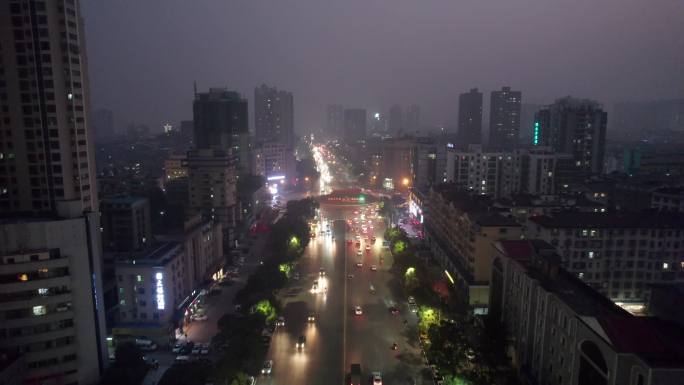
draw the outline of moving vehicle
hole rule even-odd
[[[415,299],[413,296],[409,296],[407,301],[410,305],[414,305],[416,304]]]
[[[397,315],[399,314],[399,310],[396,307],[392,306],[389,309],[390,313],[393,315]]]
[[[373,285],[371,283],[370,288],[370,292],[371,294],[375,294],[375,289]]]
[[[349,385],[360,385],[362,384],[361,371],[361,365],[357,363],[353,364],[351,364],[350,368]]]
[[[356,263],[356,266],[360,268],[361,267],[363,266],[363,263],[360,261]]]
[[[307,318],[307,322],[311,323],[315,322],[315,314],[313,313],[309,313],[309,314]]]
[[[196,321],[204,321],[208,320],[208,316],[205,314],[196,314],[192,316],[191,315],[191,320]]]
[[[181,352],[181,351],[185,345],[185,343],[179,342],[177,342],[173,347],[172,349],[172,353],[177,354]]]
[[[322,268],[320,268],[319,271],[319,276],[325,276],[326,274],[325,270]]]
[[[381,372],[373,372],[372,375],[372,385],[382,385],[382,376]]]
[[[276,321],[276,326],[281,326],[279,327],[285,326],[285,320],[283,316],[279,316]]]
[[[372,270],[370,271],[377,271],[377,266],[375,265],[371,265],[370,269]]]
[[[357,315],[362,315],[363,313],[361,306],[357,305],[358,306],[355,306],[354,310],[354,314]]]
[[[305,336],[301,335],[298,338],[296,345],[296,347],[298,350],[302,350],[305,346],[306,340]]]
[[[273,361],[271,360],[266,360],[262,366],[261,373],[264,375],[270,375],[272,371],[273,365]]]

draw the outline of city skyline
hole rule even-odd
[[[477,87],[487,93],[507,84],[525,94],[525,103],[548,104],[565,95],[599,100],[609,112],[618,101],[682,98],[684,74],[679,68],[684,59],[682,43],[668,44],[669,37],[684,35],[684,27],[677,21],[683,6],[672,2],[610,1],[599,4],[557,4],[528,0],[510,5],[438,2],[427,5],[404,2],[376,2],[366,11],[367,2],[353,1],[341,5],[302,0],[290,5],[267,2],[238,6],[230,3],[208,2],[204,9],[182,1],[146,2],[133,9],[122,3],[85,1],[83,5],[88,35],[94,108],[109,108],[125,122],[137,121],[159,130],[165,121],[178,122],[191,116],[192,85],[195,80],[200,87],[228,86],[252,100],[253,88],[263,82],[293,92],[296,98],[296,132],[307,132],[325,123],[325,106],[337,103],[386,112],[393,103],[422,105],[421,120],[431,124],[455,124],[457,115],[456,101],[461,90]],[[246,21],[269,19],[271,24],[254,27]],[[121,19],[127,20],[127,28],[111,35]],[[139,101],[162,98],[156,108]],[[242,34],[229,33],[228,27],[251,32]],[[352,22],[358,26],[351,31],[342,27]],[[146,44],[152,39],[165,42],[159,45]],[[406,30],[405,22],[419,27]],[[130,90],[136,89],[136,98],[130,98]],[[479,18],[493,23],[473,23]],[[416,61],[400,59],[408,54]],[[179,55],[176,47],[187,49]],[[142,83],[138,74],[147,74]],[[377,18],[373,15],[384,14],[389,17]],[[330,40],[341,42],[330,47]],[[150,24],[152,14],[158,21]],[[196,39],[204,44],[192,44]]]

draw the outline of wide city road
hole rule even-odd
[[[345,383],[351,363],[361,363],[365,385],[370,383],[371,372],[381,372],[384,384],[422,384],[419,374],[423,364],[415,342],[416,336],[410,335],[408,325],[415,325],[415,316],[408,311],[398,285],[389,270],[392,264],[392,258],[387,249],[382,247],[384,225],[376,219],[372,210],[361,206],[332,207],[322,205],[316,229],[316,233],[297,268],[299,279],[293,280],[281,293],[285,326],[277,329],[272,339],[267,358],[274,361],[272,374],[259,376],[258,384],[294,385],[298,384],[323,385]],[[305,337],[305,347],[299,350],[296,345],[300,336]],[[355,306],[361,306],[363,315],[355,315]],[[399,314],[391,314],[390,307],[397,307]],[[398,350],[391,349],[394,342],[400,346]],[[314,315],[315,321],[309,322],[308,315]],[[366,225],[367,232],[363,233],[361,225]],[[377,241],[370,241],[374,235]],[[359,248],[356,242],[359,235]]]

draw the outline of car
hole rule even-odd
[[[280,327],[285,326],[285,321],[284,317],[280,316],[279,316],[276,321],[275,325]]]
[[[418,309],[416,305],[415,304],[411,304],[410,306],[409,304],[409,308],[412,313],[417,313],[418,311]]]
[[[306,341],[306,340],[305,336],[301,335],[298,338],[296,345],[296,347],[299,351],[300,350],[304,349]]]
[[[371,249],[370,245],[367,244],[365,248],[366,251],[370,251]]]
[[[363,313],[361,306],[357,305],[358,306],[355,306],[354,310],[354,314],[357,315],[362,315]]]
[[[398,308],[397,308],[393,306],[392,305],[389,309],[390,313],[393,315],[398,315],[399,313],[399,312]]]
[[[319,276],[325,276],[326,274],[325,270],[322,268],[320,268],[319,271]]]
[[[315,314],[313,313],[309,313],[309,315],[307,317],[307,322],[311,323],[315,322]]]
[[[191,317],[191,320],[196,321],[207,321],[209,317],[205,314],[196,314]]]
[[[181,342],[177,342],[173,347],[172,349],[172,353],[177,354],[179,354],[186,344]]]
[[[200,354],[203,355],[208,355],[210,347],[209,348],[209,343],[203,343],[201,349]]]
[[[353,240],[352,239],[348,239],[346,242],[348,243],[346,244],[352,244],[353,242]]]
[[[360,256],[362,256],[363,252],[362,254],[362,251],[358,250],[360,251],[357,251],[357,255]]]
[[[273,362],[272,360],[268,360],[264,362],[262,366],[261,373],[264,375],[270,375],[272,371],[273,366]]]
[[[179,354],[182,355],[187,355],[191,354],[194,344],[193,342],[188,342],[180,349]]]
[[[300,274],[297,272],[296,271],[293,275],[293,280],[295,280],[296,281],[300,279]]]
[[[360,261],[356,263],[356,267],[357,267],[361,268],[363,265],[364,264]]]
[[[201,348],[202,350],[201,344],[196,344],[193,348],[191,352],[192,355],[199,355],[201,352]]]
[[[372,270],[370,271],[377,271],[377,266],[375,265],[371,265],[370,269]]]
[[[372,372],[372,384],[375,385],[382,385],[382,376],[381,372]]]
[[[185,364],[190,362],[190,356],[186,355],[178,355],[175,359],[175,363],[178,364]]]
[[[410,305],[414,305],[416,304],[415,299],[413,296],[409,296],[407,300]]]
[[[349,279],[353,279],[354,275],[353,277],[353,274],[350,274],[346,277]]]

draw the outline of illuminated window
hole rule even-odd
[[[143,282],[143,277],[141,275],[137,275],[136,278],[137,282]]]
[[[665,262],[662,265],[663,270],[665,270],[669,269],[669,263]]]
[[[18,280],[21,281],[27,281],[28,279],[28,278],[27,274],[21,274],[18,276]]]
[[[47,312],[46,307],[43,305],[33,306],[32,311],[34,316],[38,316],[45,315]]]

